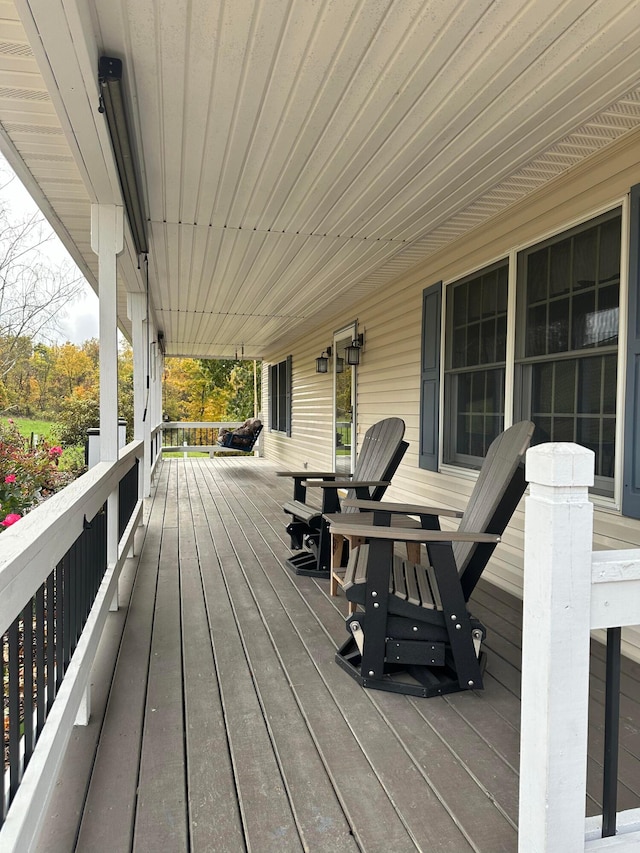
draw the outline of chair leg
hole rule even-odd
[[[337,570],[345,568],[342,565],[342,559],[345,537],[340,534],[335,534],[331,533],[331,562],[330,585],[330,595],[336,597],[338,592],[338,587],[342,585],[342,573]],[[350,549],[363,542],[363,539],[354,537],[347,537]],[[348,601],[348,616],[356,612],[357,606],[354,602]]]
[[[336,597],[338,593],[338,587],[342,585],[341,580],[337,573],[332,570],[330,578],[330,596]]]
[[[337,588],[340,582],[340,577],[333,571],[341,566],[341,562],[344,539],[343,535],[331,533],[331,564],[330,587],[330,596],[337,596]]]
[[[362,537],[352,536],[347,538],[349,545],[349,551],[364,544],[366,540]],[[348,615],[350,616],[357,612],[357,604],[354,602],[348,601]]]

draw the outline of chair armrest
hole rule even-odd
[[[330,481],[316,480],[305,483],[308,487],[325,488],[349,488],[386,486],[390,485],[390,481],[366,481],[340,480]],[[378,506],[380,502],[370,501],[374,506]]]
[[[395,514],[390,518],[391,523],[389,524],[384,521],[380,523],[376,521],[372,520],[372,514],[364,513],[351,513],[346,516],[341,512],[332,513],[324,512],[323,515],[325,519],[330,525],[341,521],[360,528],[373,525],[379,528],[383,528],[391,526],[395,529],[402,527],[410,529],[420,529],[421,523],[412,516],[401,514]],[[377,518],[374,513],[373,518]]]
[[[297,472],[293,471],[280,471],[276,472],[276,476],[282,477],[301,478],[326,479],[337,476],[335,472],[314,472],[306,470]]]
[[[488,533],[448,531],[434,531],[415,528],[411,529],[399,527],[370,526],[350,524],[345,520],[348,516],[331,517],[325,516],[331,524],[331,532],[345,536],[356,536],[368,539],[380,539],[404,542],[436,543],[441,542],[468,542],[496,544],[502,540],[500,535]]]
[[[427,515],[460,518],[463,516],[463,512],[446,508],[434,507],[428,507],[419,505],[395,503],[389,502],[352,499],[345,499],[342,505],[369,511],[385,511],[393,514],[414,515]]]
[[[330,481],[335,480],[336,472],[321,472],[305,471],[301,472],[281,471],[276,473],[277,476],[293,478],[293,499],[302,503],[306,503],[306,494],[307,478],[322,478]],[[335,507],[325,507],[331,509]]]

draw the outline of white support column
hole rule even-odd
[[[155,417],[153,425],[155,429],[162,421],[162,388],[164,365],[164,356],[158,347],[156,355],[157,361],[155,391]]]
[[[152,427],[154,428],[162,423],[162,387],[164,364],[164,357],[159,347],[155,347],[155,365],[153,389],[153,414]]]
[[[594,481],[594,452],[574,444],[547,443],[528,450],[525,475],[530,483],[530,493],[525,505],[524,599],[522,670],[519,844],[519,853],[573,853],[584,850],[590,623],[591,568],[593,508],[588,498],[588,488]]]
[[[99,330],[100,352],[100,455],[101,461],[115,461],[118,457],[118,412],[117,371],[117,255],[123,250],[123,208],[115,205],[93,204],[91,208],[91,237],[92,249],[99,257]]]
[[[145,293],[128,293],[128,315],[132,324],[133,368],[134,414],[134,440],[144,440],[144,459],[140,471],[140,495],[146,498],[150,493],[150,481],[151,459],[150,447],[151,419],[149,408],[150,389],[147,385],[149,378],[148,359],[147,302]]]
[[[91,208],[91,245],[99,260],[99,330],[100,352],[100,461],[115,462],[118,458],[118,394],[117,331],[117,256],[122,252],[124,243],[123,207],[109,204],[93,204]],[[107,565],[116,565],[118,554],[118,488],[108,497],[107,510]],[[117,590],[110,609],[117,610],[118,606]]]

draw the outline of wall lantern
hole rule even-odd
[[[336,357],[336,368],[335,366],[336,373],[340,373],[344,372],[344,358],[337,356]]]
[[[316,358],[316,373],[327,373],[328,371],[329,359],[332,353],[331,347],[329,345],[322,353],[320,357]]]
[[[346,363],[349,365],[358,365],[360,362],[360,350],[364,344],[364,334],[360,333],[351,343],[350,345],[345,348]]]

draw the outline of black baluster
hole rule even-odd
[[[607,629],[606,676],[604,769],[603,776],[603,812],[602,837],[610,837],[616,835],[617,805],[618,761],[620,704],[621,642],[621,627]]]
[[[46,706],[47,712],[51,709],[56,695],[55,668],[55,614],[54,591],[54,574],[52,572],[47,579],[46,584]]]
[[[45,658],[46,641],[45,634],[45,588],[44,583],[37,591],[35,599],[36,627],[36,740],[42,731],[46,718],[46,691]]]
[[[62,560],[56,565],[55,574],[55,660],[56,682],[56,693],[59,688],[63,678],[65,670],[63,656],[64,615],[63,570]]]
[[[20,776],[20,714],[19,673],[19,619],[15,619],[8,631],[8,662],[9,700],[8,704],[9,716],[9,801],[12,802],[18,788]]]
[[[34,740],[33,722],[34,718],[34,605],[33,597],[24,609],[22,617],[23,625],[23,702],[24,724],[24,767],[26,767],[33,752]]]

